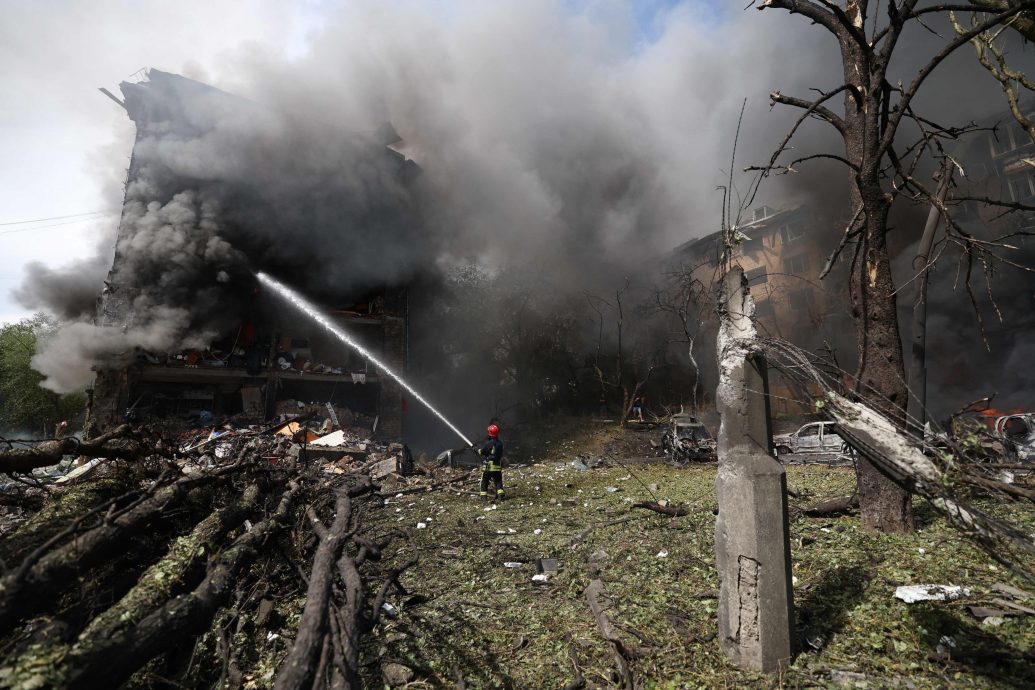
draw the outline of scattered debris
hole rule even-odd
[[[933,585],[914,585],[900,586],[896,588],[894,596],[907,603],[913,603],[921,601],[944,601],[957,599],[970,595],[970,590],[960,586],[931,584]]]
[[[1023,600],[1032,598],[1033,595],[1021,589],[1002,583],[996,583],[991,586],[991,589],[995,591],[1015,599]]]
[[[559,571],[559,560],[555,558],[541,558],[536,561],[537,569],[539,573],[552,574],[557,574]]]

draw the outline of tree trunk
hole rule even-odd
[[[882,131],[880,118],[883,90],[867,81],[867,71],[856,68],[867,63],[858,46],[847,39],[842,43],[846,82],[855,85],[857,91],[847,93],[845,99],[844,139],[847,159],[859,168],[850,175],[850,208],[862,207],[864,228],[853,262],[849,290],[857,337],[858,366],[856,374],[858,392],[872,405],[895,420],[904,421],[907,392],[902,345],[897,317],[897,308],[886,236],[890,202],[881,186],[879,145]],[[885,476],[870,462],[861,457],[856,462],[861,521],[864,529],[890,533],[907,533],[913,531],[913,518],[909,494]]]

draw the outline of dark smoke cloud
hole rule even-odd
[[[26,276],[21,286],[14,291],[14,297],[23,306],[30,309],[49,309],[61,320],[74,320],[92,317],[95,311],[97,298],[104,277],[111,265],[111,256],[104,254],[98,254],[89,258],[58,269],[51,268],[39,262],[32,262],[25,267]]]
[[[560,2],[537,0],[531,2],[457,3],[446,16],[428,14],[415,3],[385,8],[379,3],[359,3],[336,17],[313,40],[307,57],[274,63],[266,54],[241,53],[219,85],[252,98],[251,103],[177,84],[178,126],[139,132],[111,284],[133,287],[118,296],[135,316],[129,325],[78,323],[60,331],[36,363],[59,391],[84,385],[97,359],[142,347],[165,351],[205,340],[240,309],[243,281],[217,282],[220,271],[236,277],[261,267],[316,296],[405,280],[418,273],[471,261],[491,271],[507,266],[532,266],[554,277],[553,290],[577,293],[639,268],[644,258],[715,228],[716,184],[721,180],[742,98],[753,97],[763,113],[764,96],[772,86],[803,89],[821,51],[816,35],[779,16],[766,23],[797,38],[800,51],[779,65],[777,45],[759,40],[738,18],[726,26],[700,21],[691,4],[668,15],[658,41],[637,48],[626,10],[593,8],[575,15]],[[425,173],[407,186],[369,136],[387,121],[394,125]],[[70,315],[83,310],[60,299],[62,277],[37,271],[20,290],[21,299]]]
[[[781,12],[727,9],[717,22],[712,3],[684,3],[658,19],[657,40],[643,45],[625,4],[590,3],[578,12],[559,0],[452,3],[448,12],[433,13],[416,3],[357,2],[329,17],[298,59],[245,45],[210,75],[215,84],[250,101],[184,87],[178,100],[184,128],[139,134],[118,249],[120,267],[112,282],[136,286],[122,295],[137,318],[125,328],[79,322],[63,328],[36,362],[56,391],[83,386],[99,360],[134,349],[170,350],[203,343],[240,314],[252,269],[263,268],[319,299],[472,264],[487,272],[534,270],[541,290],[560,305],[587,292],[605,293],[670,247],[717,230],[721,195],[715,189],[727,180],[734,134],[743,99],[748,98],[735,166],[765,162],[797,112],[768,108],[769,91],[808,96],[810,87],[836,87],[840,76],[836,48],[825,31]],[[755,204],[811,203],[823,217],[844,217],[845,172],[819,164],[766,183]],[[46,305],[66,317],[85,313],[86,300],[61,295],[87,293],[67,274],[34,269],[19,294],[25,304]],[[933,85],[923,105],[947,121],[974,116],[974,102],[958,98],[959,83],[980,82],[980,71],[962,54]],[[400,133],[405,154],[424,171],[413,180],[371,139],[387,121]],[[822,124],[809,122],[794,143],[796,156],[838,145]],[[922,31],[903,40],[903,77],[937,41]],[[107,264],[104,255],[80,273],[85,278]],[[747,180],[736,176],[742,194]]]

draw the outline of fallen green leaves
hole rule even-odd
[[[619,687],[612,644],[601,637],[584,594],[593,579],[600,578],[614,604],[606,611],[631,659],[632,675],[650,688],[771,687],[772,679],[742,672],[728,663],[715,642],[716,581],[713,560],[714,465],[678,469],[663,464],[613,465],[586,471],[571,467],[568,459],[505,471],[509,499],[494,508],[472,496],[439,492],[388,498],[388,504],[363,518],[380,529],[398,527],[410,531],[422,555],[421,564],[402,583],[422,600],[409,606],[401,593],[389,597],[400,615],[377,632],[368,655],[402,664],[450,686],[463,677],[467,687],[560,688],[576,678],[575,663],[588,686]],[[979,687],[1024,687],[1032,676],[1035,615],[1007,616],[993,627],[970,615],[966,605],[988,605],[1005,594],[995,588],[1000,582],[1025,587],[970,545],[920,500],[916,504],[920,528],[913,536],[861,534],[855,517],[797,518],[791,523],[799,654],[782,679],[787,685],[809,687],[846,686],[934,688],[956,683]],[[788,467],[788,482],[799,506],[851,492],[855,483],[851,468]],[[907,604],[893,598],[896,585],[937,583],[967,586],[973,594],[957,601]],[[678,518],[629,509],[634,502],[654,499],[644,487],[657,485],[656,498],[689,506],[689,514]],[[560,558],[560,572],[533,580],[537,558]],[[1021,516],[1025,529],[1035,529],[1035,513]],[[1020,606],[1033,606],[1035,601],[1012,600]]]

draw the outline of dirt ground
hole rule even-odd
[[[384,663],[395,662],[416,672],[408,687],[561,688],[581,674],[587,687],[615,687],[615,657],[596,626],[584,593],[593,578],[601,579],[610,598],[606,609],[631,657],[632,675],[646,688],[799,687],[1028,687],[1035,674],[1035,616],[1011,616],[994,628],[970,616],[965,605],[990,605],[995,582],[1026,586],[967,543],[921,500],[916,501],[919,530],[906,537],[860,533],[856,517],[808,518],[796,512],[801,506],[853,491],[853,469],[811,464],[788,467],[788,486],[793,491],[791,531],[798,656],[780,679],[740,672],[727,661],[715,641],[717,584],[713,562],[715,465],[680,468],[646,458],[653,432],[616,432],[613,427],[586,427],[580,435],[561,422],[544,426],[520,454],[533,464],[505,470],[508,499],[498,505],[484,504],[474,494],[439,491],[391,498],[363,518],[383,529],[394,527],[411,533],[422,561],[404,580],[409,595],[390,598],[398,616],[377,631],[364,655],[374,684]],[[906,604],[893,597],[898,584],[951,583],[969,588],[970,595],[958,601]],[[690,515],[672,518],[629,507],[633,502],[658,498],[689,505]],[[561,570],[543,582],[533,581],[538,558],[558,558]],[[585,471],[571,465],[576,456],[603,458],[602,465]],[[1018,517],[1035,529],[1035,512]]]

